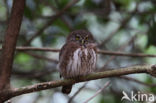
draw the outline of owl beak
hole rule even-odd
[[[81,44],[85,47],[86,47],[85,40],[81,40]]]
[[[82,45],[84,45],[85,41],[83,40],[81,40]]]

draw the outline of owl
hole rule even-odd
[[[67,36],[66,42],[61,49],[59,56],[59,63],[58,67],[60,72],[60,74],[63,78],[68,79],[77,78],[81,76],[85,76],[90,73],[94,71],[96,66],[97,57],[96,50],[96,44],[94,39],[91,33],[85,30],[77,30],[72,32]],[[63,86],[62,91],[63,93],[68,94],[71,92],[72,86],[73,85],[66,85],[68,86]]]

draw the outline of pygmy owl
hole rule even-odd
[[[92,35],[90,32],[83,30],[77,30],[72,32],[68,35],[68,36],[64,45],[61,49],[59,56],[59,63],[58,67],[59,67],[60,74],[63,78],[72,79],[70,78],[75,78],[80,76],[84,76],[94,71],[96,64],[96,60],[97,56],[96,53],[96,44]],[[68,86],[63,86],[62,91],[64,93],[69,94],[71,92],[72,86],[73,85],[66,85]]]

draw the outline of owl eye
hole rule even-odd
[[[77,36],[76,39],[77,40],[79,40],[81,38]]]
[[[84,39],[88,40],[88,37],[87,37]]]

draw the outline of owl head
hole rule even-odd
[[[85,30],[76,30],[72,32],[68,35],[67,40],[67,42],[73,42],[77,43],[82,46],[84,46],[90,43],[94,43],[95,41],[91,33]]]

